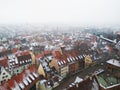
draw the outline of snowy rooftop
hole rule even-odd
[[[120,61],[113,59],[111,59],[106,62],[115,66],[120,67]]]
[[[83,79],[78,77],[79,76],[77,76],[74,82],[75,83],[79,83],[83,81]]]

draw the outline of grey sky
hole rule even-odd
[[[120,0],[0,0],[0,23],[71,23],[88,24],[119,24],[120,22]]]

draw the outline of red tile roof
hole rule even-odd
[[[58,65],[61,65],[59,66],[64,65],[65,65],[71,62],[74,62],[78,60],[79,59],[75,57],[78,57],[79,53],[79,52],[71,50],[72,51],[67,52],[64,54],[63,55],[57,54],[56,57],[55,57],[58,63]]]
[[[28,69],[25,70],[23,72],[15,76],[14,76],[9,80],[7,82],[2,85],[3,87],[0,86],[0,90],[11,90],[12,88],[16,88],[16,87],[20,88],[21,86],[19,86],[20,83],[23,83],[23,85],[26,85],[27,88],[30,87],[28,85],[32,85],[35,84],[37,82],[36,80],[38,80],[38,77],[36,77],[37,74],[36,74],[35,70],[36,72],[35,65],[30,66]],[[29,75],[31,74],[32,76],[30,77]],[[30,83],[28,85],[26,83]],[[31,77],[33,77],[32,79]],[[18,86],[15,86],[18,85]],[[32,81],[30,82],[30,81]],[[27,82],[25,83],[25,82]],[[23,87],[24,88],[24,86]],[[34,73],[33,72],[34,72]],[[35,74],[36,74],[36,75]],[[34,78],[34,79],[33,79]],[[4,86],[3,86],[4,85]],[[2,88],[2,89],[1,89]]]
[[[3,86],[0,86],[0,90],[9,90]]]
[[[51,53],[51,51],[47,50],[42,53],[45,55],[50,55]]]
[[[17,83],[21,83],[23,79],[23,76],[25,72],[23,70],[23,72],[19,74],[14,77]]]
[[[63,55],[59,52],[61,51],[53,51],[53,56],[55,57],[59,57]]]
[[[15,81],[13,77],[11,79],[7,81],[7,84],[9,88],[15,88]]]
[[[29,53],[29,51],[25,51],[21,52],[21,55],[28,55]]]
[[[19,50],[16,48],[14,48],[10,51],[13,53],[17,52]]]
[[[29,67],[29,69],[31,73],[35,71],[37,71],[35,67],[35,65],[33,65]]]
[[[7,50],[8,49],[4,48],[3,47],[2,52],[6,52]]]
[[[38,59],[42,58],[42,54],[38,53],[36,56],[37,60]]]
[[[6,57],[2,57],[4,58],[0,58],[0,65],[6,67],[8,67],[8,58]]]
[[[17,57],[18,56],[22,56],[30,54],[31,53],[27,50],[28,51],[18,51],[15,53]]]

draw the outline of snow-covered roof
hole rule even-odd
[[[83,79],[78,77],[79,76],[77,76],[74,82],[75,83],[79,83],[83,81]]]
[[[100,38],[113,43],[117,43],[116,42],[115,40],[111,40],[107,38],[106,38],[101,35]]]
[[[46,82],[48,81],[44,79],[45,80],[40,80],[40,83],[41,85],[45,83]]]
[[[120,61],[113,59],[111,59],[106,62],[115,66],[120,67]]]
[[[120,40],[115,46],[117,49],[120,49]]]

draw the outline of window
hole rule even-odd
[[[2,79],[6,78],[4,77],[3,75]]]
[[[5,75],[5,73],[2,74]]]

